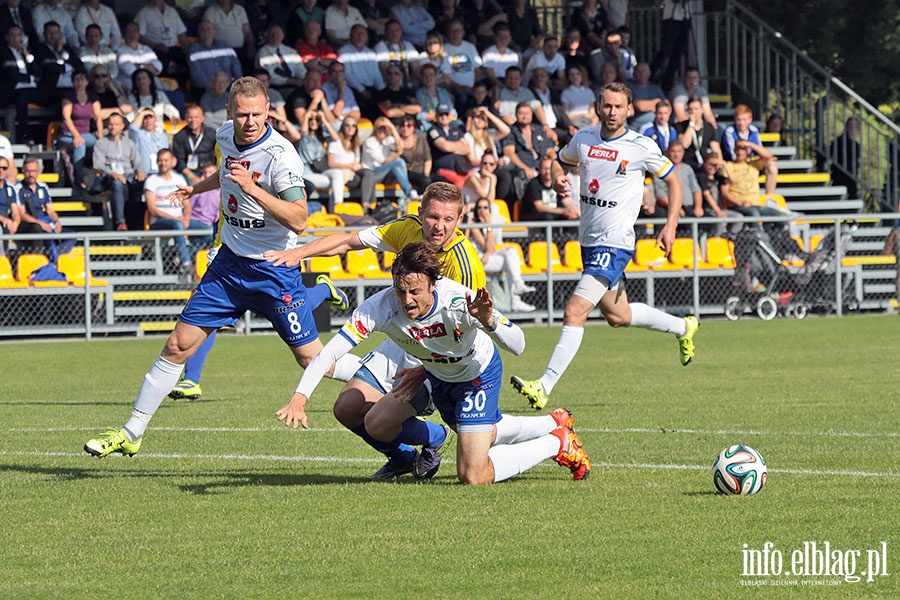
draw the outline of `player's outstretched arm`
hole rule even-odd
[[[288,267],[294,267],[307,258],[341,255],[345,254],[352,250],[359,250],[365,247],[360,240],[357,232],[340,232],[318,238],[312,242],[290,250],[267,250],[263,255],[266,260],[274,263],[274,266],[284,265]]]
[[[180,186],[174,191],[167,194],[166,199],[175,203],[180,203],[181,206],[186,206],[190,197],[196,194],[198,194],[220,188],[219,174],[217,170],[214,174],[193,185],[184,186]]]
[[[470,315],[479,321],[485,330],[499,347],[516,355],[521,355],[525,348],[525,336],[523,331],[516,325],[504,317],[493,308],[493,301],[487,289],[482,287],[477,291],[474,299],[467,294],[467,306]]]
[[[560,163],[554,161],[551,165],[551,180],[552,178],[554,188],[559,196],[560,200],[564,200],[572,195],[571,187],[572,183],[568,177],[566,171]]]

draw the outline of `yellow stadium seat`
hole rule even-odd
[[[625,270],[627,272],[639,272],[648,271],[649,267],[635,263],[633,259],[629,261],[629,262]]]
[[[336,280],[340,279],[344,280],[349,279],[355,279],[357,276],[349,274],[345,271],[342,265],[340,256],[311,257],[310,261],[310,272],[319,273],[326,273],[331,279]]]
[[[200,281],[207,270],[209,262],[208,258],[209,250],[205,249],[197,252],[195,259],[195,281]]]
[[[718,265],[719,267],[732,269],[736,267],[736,263],[734,255],[734,244],[729,240],[719,237],[711,237],[707,239],[706,248],[706,254],[708,263]]]
[[[577,240],[569,240],[564,246],[564,265],[575,270],[583,270],[583,263],[581,251],[581,243]]]
[[[528,247],[528,264],[533,268],[543,272],[548,270],[547,258],[548,242],[531,242]],[[563,265],[560,256],[559,250],[555,243],[550,243],[551,262],[550,267],[553,273],[573,273],[577,270]]]
[[[19,282],[36,287],[64,287],[68,286],[68,281],[48,281],[30,282],[30,275],[36,270],[46,265],[50,262],[46,256],[41,254],[24,254],[19,257],[17,263],[17,273]]]
[[[654,270],[680,270],[681,267],[675,265],[668,261],[665,252],[657,246],[656,240],[652,238],[642,238],[637,241],[635,249],[634,262],[637,266],[641,266],[650,268]]]
[[[494,200],[493,203],[497,213],[500,215],[504,224],[510,224],[512,221],[508,206],[506,202],[502,200]],[[504,228],[504,231],[527,231],[527,228],[523,226],[518,226],[514,227]]]
[[[361,250],[354,250],[347,253],[347,272],[354,276],[366,278],[383,278],[388,275],[381,269],[376,252],[370,248],[366,248]]]
[[[824,235],[821,234],[817,234],[810,237],[810,247],[809,252],[813,252],[821,241]]]
[[[343,202],[334,206],[334,214],[341,214],[364,217],[364,210],[361,204],[354,202]]]
[[[86,282],[86,258],[82,249],[78,252],[72,252],[58,256],[57,269],[65,275],[68,281],[77,286],[84,286]],[[89,281],[91,286],[103,286],[108,285],[108,280],[95,279],[91,273]]]
[[[11,265],[7,256],[0,256],[0,289],[27,288],[28,284],[16,280],[13,275]]]
[[[776,208],[783,210],[788,211],[786,201],[783,195],[777,194],[761,194],[759,202],[760,206],[770,206],[773,202]]]
[[[526,262],[522,248],[518,243],[509,243],[505,246],[512,248],[517,253],[520,262],[523,275],[527,275],[538,274],[542,272],[538,269],[534,269]]]
[[[714,269],[718,268],[718,264],[711,264],[703,259],[703,255],[698,244],[689,238],[678,238],[674,241],[672,250],[670,254],[670,261],[672,264],[685,269],[693,269],[694,265],[694,251],[699,259],[697,265],[698,269]]]

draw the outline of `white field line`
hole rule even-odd
[[[667,428],[587,428],[578,426],[576,430],[580,433],[611,433],[615,434],[638,433],[686,434],[693,435],[787,436],[830,437],[863,438],[900,438],[900,432],[879,432],[827,431],[766,431],[744,430],[714,430]],[[271,427],[151,427],[155,431],[230,433],[247,433],[281,431],[287,428],[276,425]],[[28,428],[10,428],[5,431],[11,433],[39,433],[89,431],[97,431],[102,428],[90,427]],[[310,428],[307,432],[336,433],[350,433],[346,428]]]
[[[139,457],[150,458],[197,460],[203,459],[218,460],[296,462],[351,463],[382,463],[384,458],[359,458],[316,456],[249,455],[241,454],[183,454],[141,453]],[[799,475],[895,478],[900,479],[900,473],[884,472],[871,472],[844,470],[777,469],[776,469],[769,469],[769,473],[779,473]],[[710,465],[659,464],[643,463],[594,463],[601,467],[608,468],[658,470],[710,470]],[[66,457],[76,457],[95,460],[80,452],[1,451],[0,456]],[[456,464],[452,459],[446,459],[445,464]],[[111,455],[118,459],[124,458],[117,455]],[[547,462],[544,466],[550,466]]]

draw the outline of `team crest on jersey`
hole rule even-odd
[[[450,303],[450,307],[453,308],[464,305],[466,302],[466,298],[461,296],[456,296],[451,299]]]
[[[240,159],[229,156],[225,158],[225,168],[230,169],[236,164],[240,165],[249,171],[250,167],[250,160],[244,159]]]
[[[471,381],[471,384],[475,387],[479,387],[482,385],[482,381],[481,377],[477,377]]]
[[[261,177],[261,173],[257,172],[253,172],[251,175],[252,180],[254,183],[258,183],[259,178]]]
[[[620,163],[618,169],[617,167],[616,175],[619,176],[625,176],[626,174],[626,170],[628,165],[628,161],[623,159]]]
[[[284,152],[284,148],[280,145],[274,145],[268,146],[262,149],[274,157]]]
[[[588,152],[588,158],[596,159],[614,162],[617,158],[618,154],[617,150],[592,146],[591,146]]]
[[[357,331],[364,337],[369,335],[369,331],[362,322],[361,320],[357,320],[354,326]]]
[[[236,213],[238,209],[238,203],[237,199],[234,195],[230,195],[227,202],[227,206],[228,210],[232,213]]]
[[[283,294],[282,299],[285,305],[286,304],[290,304],[292,300],[292,296],[289,294]]]
[[[598,179],[594,178],[589,182],[588,186],[588,190],[590,194],[597,194],[600,189],[600,184]]]
[[[409,332],[412,337],[418,341],[420,341],[424,338],[432,338],[443,337],[447,335],[446,329],[443,323],[436,323],[422,328],[410,327]]]

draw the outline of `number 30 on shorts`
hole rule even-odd
[[[482,388],[477,390],[468,390],[465,394],[461,408],[463,413],[470,413],[474,411],[479,413],[484,412],[487,401],[487,394]]]

